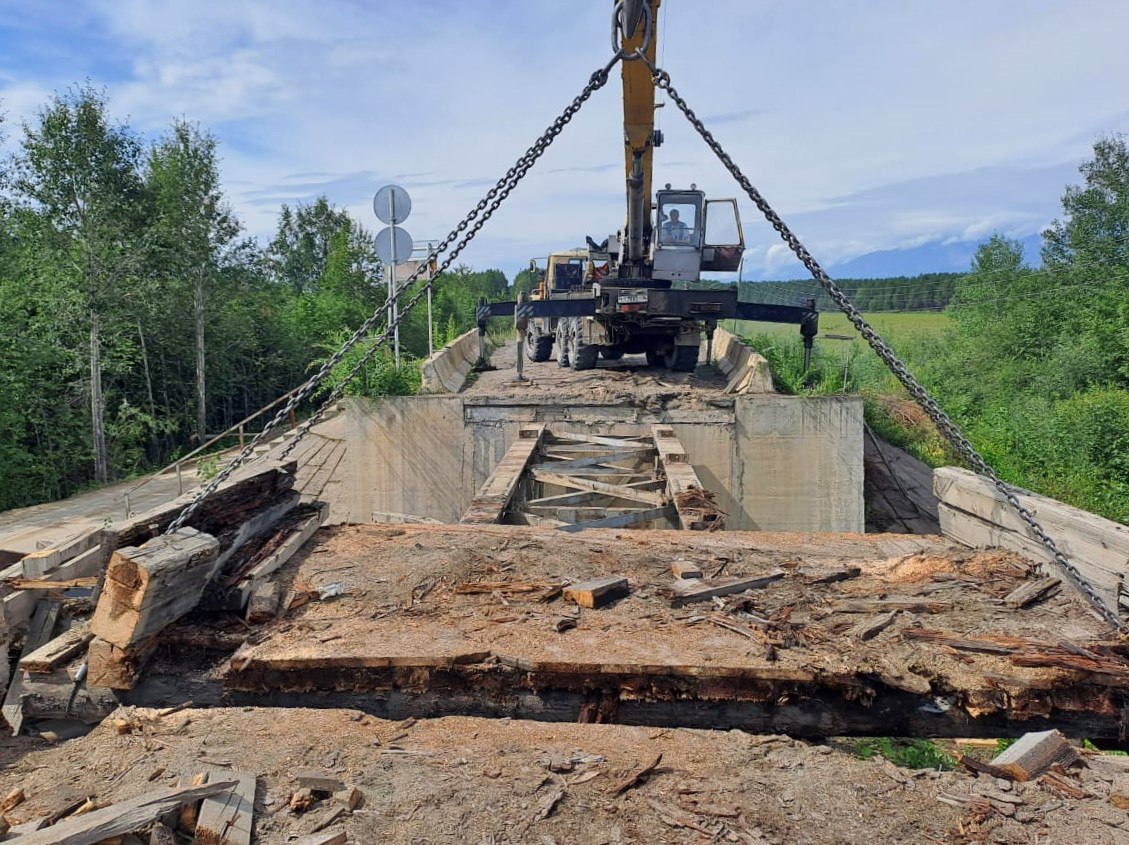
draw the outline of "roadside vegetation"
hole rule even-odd
[[[957,279],[951,301],[942,314],[874,314],[872,322],[1005,480],[1129,524],[1129,149],[1123,136],[1100,139],[1081,169],[1083,184],[1067,187],[1062,198],[1062,217],[1045,230],[1041,267],[1034,268],[1019,243],[997,234],[980,247],[969,273]],[[859,393],[865,398],[867,423],[878,433],[935,466],[954,460],[945,443],[879,360],[841,316],[824,315],[812,372],[802,373],[802,347],[797,337],[746,325],[747,341],[770,360],[780,389],[796,393]],[[825,334],[852,335],[854,340],[826,339]]]
[[[178,121],[158,138],[144,138],[126,123],[114,123],[102,92],[85,85],[54,96],[26,126],[0,128],[12,141],[16,152],[0,163],[0,468],[0,510],[66,497],[88,486],[152,470],[189,451],[298,384],[386,299],[384,276],[369,229],[322,197],[279,208],[277,230],[265,246],[248,237],[221,190],[219,151],[210,133],[193,123]],[[458,268],[435,281],[434,312],[438,345],[472,327],[477,298],[504,296],[508,283],[501,271]],[[420,306],[401,324],[403,363],[399,369],[381,352],[349,392],[410,394],[419,386],[418,360],[427,355],[427,310]]]

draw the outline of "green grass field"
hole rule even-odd
[[[936,334],[950,324],[950,318],[942,312],[929,312],[903,313],[897,312],[882,312],[864,315],[866,319],[882,337],[893,345],[901,338]],[[741,321],[725,321],[723,327],[741,336],[772,335],[799,336],[798,326],[784,324]],[[846,342],[825,337],[829,335],[849,336],[861,343],[861,337],[841,312],[821,312],[819,324],[819,339],[829,344]]]

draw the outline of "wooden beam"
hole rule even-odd
[[[126,834],[146,826],[179,807],[226,792],[236,785],[236,781],[226,780],[214,784],[182,789],[162,789],[82,815],[72,816],[46,828],[19,836],[20,845],[91,845]]]
[[[564,589],[564,597],[575,602],[582,607],[593,609],[599,608],[619,598],[628,595],[629,591],[627,578],[613,576],[572,584]]]
[[[207,798],[201,805],[195,830],[195,839],[202,845],[250,845],[253,833],[254,808],[257,777],[254,773],[234,772],[230,775],[238,778],[238,783],[231,791]]]
[[[256,588],[263,584],[301,549],[322,525],[328,514],[328,507],[322,502],[320,508],[314,513],[298,524],[295,531],[288,537],[277,550],[252,568],[234,587],[234,591],[239,609],[245,607]]]
[[[523,473],[540,444],[545,428],[543,424],[522,426],[517,438],[475,496],[459,522],[465,524],[498,524],[510,504]]]
[[[212,573],[220,545],[215,538],[191,528],[183,528],[171,534],[159,536],[139,547],[125,547],[114,553],[107,568],[103,589],[89,628],[97,637],[123,648],[148,638],[196,607]]]
[[[785,573],[780,569],[775,569],[764,575],[711,583],[699,580],[682,580],[674,582],[672,589],[671,607],[676,608],[693,603],[764,587],[784,577]]]
[[[93,637],[85,623],[73,627],[24,656],[19,660],[19,668],[26,672],[39,673],[51,672],[58,665],[68,660],[82,650]]]
[[[636,489],[625,485],[614,485],[592,480],[561,475],[535,467],[530,471],[534,479],[543,483],[553,484],[558,486],[602,494],[631,501],[639,501],[656,506],[663,505],[663,498],[661,494]]]
[[[563,532],[572,533],[588,529],[603,528],[619,528],[638,523],[662,519],[675,519],[677,514],[674,508],[670,506],[662,506],[609,517],[562,526],[557,529]]]
[[[667,491],[678,513],[679,524],[682,530],[694,530],[702,520],[701,511],[678,504],[680,495],[693,488],[704,489],[687,455],[673,429],[665,425],[653,425],[651,429],[659,459],[667,480]]]
[[[604,465],[622,460],[635,459],[640,460],[652,457],[657,453],[653,447],[642,447],[637,449],[611,451],[606,454],[575,459],[568,459],[544,464],[545,468],[555,471],[570,470],[580,468]]]
[[[527,500],[523,506],[562,505],[581,505],[594,506],[610,505],[612,501],[618,500],[625,501],[635,501],[622,499],[622,497],[585,491],[581,493],[558,494]],[[639,481],[617,486],[632,489],[662,488],[666,483],[660,480]]]
[[[553,441],[590,443],[617,448],[632,448],[647,445],[644,441],[645,435],[632,435],[628,437],[613,437],[572,433],[559,433],[553,432],[552,437]]]
[[[37,605],[29,627],[21,654],[21,660],[50,641],[61,610],[61,602],[49,599],[41,599]],[[23,711],[21,702],[24,672],[18,670],[12,679],[6,694],[3,705],[0,709],[14,736],[18,735],[22,727],[23,719]]]

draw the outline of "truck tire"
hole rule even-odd
[[[665,366],[664,354],[658,350],[646,350],[645,354],[647,362],[649,366]]]
[[[528,330],[525,337],[526,355],[531,362],[545,362],[551,358],[554,336]]]
[[[556,345],[557,349],[556,356],[558,364],[561,368],[569,367],[570,363],[569,355],[571,343],[571,328],[567,319],[561,319],[558,323],[556,331]]]
[[[696,368],[699,356],[700,346],[677,345],[664,356],[666,367],[672,371],[683,372],[693,372]]]
[[[571,364],[573,369],[578,371],[583,370],[589,370],[595,368],[599,357],[599,347],[595,345],[580,343],[578,339],[571,353]]]
[[[602,347],[600,354],[606,360],[618,360],[624,357],[624,351],[617,347]]]

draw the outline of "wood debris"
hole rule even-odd
[[[598,609],[621,597],[628,595],[629,591],[628,582],[626,578],[612,576],[569,585],[564,590],[565,598],[575,602],[582,607],[593,609]]]
[[[618,796],[636,787],[645,781],[657,768],[663,759],[663,755],[660,753],[655,756],[653,760],[629,775],[613,788],[612,793],[613,796]]]
[[[784,577],[785,573],[782,569],[775,569],[761,576],[730,579],[723,582],[714,582],[702,580],[688,580],[675,582],[670,591],[672,595],[670,602],[671,607],[676,608],[689,604],[709,600],[715,597],[719,597],[764,587]]]
[[[1049,576],[1035,580],[1026,582],[1005,596],[1002,603],[1013,609],[1020,609],[1057,593],[1061,586],[1060,578]]]
[[[1036,778],[1057,763],[1070,765],[1079,759],[1078,753],[1062,733],[1056,730],[1026,733],[1018,740],[995,757],[990,763],[993,768],[1005,772],[1013,780],[1026,781]]]

